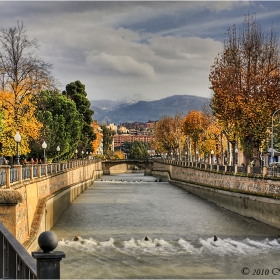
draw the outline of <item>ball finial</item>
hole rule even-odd
[[[58,244],[58,240],[57,236],[54,232],[50,231],[45,231],[40,234],[38,240],[39,247],[43,250],[44,253],[48,253],[52,251],[56,248]]]

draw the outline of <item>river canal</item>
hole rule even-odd
[[[193,278],[197,279],[238,278],[248,279],[253,278],[280,279],[280,244],[277,239],[280,230],[248,218],[230,212],[166,182],[156,182],[156,178],[138,173],[104,176],[98,180],[73,201],[51,230],[57,234],[60,241],[57,249],[65,252],[66,258],[61,261],[61,278],[76,279],[179,279]],[[73,240],[78,235],[78,241]],[[218,237],[214,242],[214,235]]]

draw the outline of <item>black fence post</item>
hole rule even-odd
[[[52,251],[57,247],[58,243],[58,239],[55,233],[50,231],[46,231],[41,233],[38,239],[38,243],[43,252],[32,252],[32,257],[37,260],[37,279],[60,279],[60,262],[62,258],[65,258],[65,253],[61,251]]]

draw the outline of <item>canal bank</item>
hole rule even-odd
[[[275,228],[234,213],[205,200],[167,182],[160,182],[153,177],[138,173],[125,173],[116,175],[106,175],[97,180],[71,203],[69,207],[62,214],[52,229],[57,235],[60,241],[57,249],[65,253],[66,259],[61,262],[61,278],[66,279],[201,279],[237,279],[244,278],[241,269],[246,266],[252,271],[246,278],[255,278],[253,268],[265,268],[269,270],[269,274],[261,278],[274,279],[278,277],[272,274],[273,269],[279,267],[278,262],[280,247],[277,237],[279,231]],[[217,235],[217,241],[214,241],[213,235]]]
[[[246,217],[252,218],[277,228],[280,228],[280,198],[280,182],[261,178],[252,178],[206,171],[188,167],[156,162],[154,165],[152,175],[161,180],[168,180],[170,183],[226,209]]]

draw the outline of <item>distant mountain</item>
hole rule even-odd
[[[126,122],[133,122],[137,121],[142,122],[146,122],[150,120],[154,121],[160,119],[166,115],[173,116],[177,113],[181,113],[185,115],[191,110],[202,110],[202,105],[209,101],[209,98],[201,97],[190,95],[175,95],[163,99],[152,101],[140,101],[136,102],[130,101],[126,101],[92,100],[91,103],[91,108],[94,112],[93,119],[97,120],[100,123],[113,123],[118,124]]]

